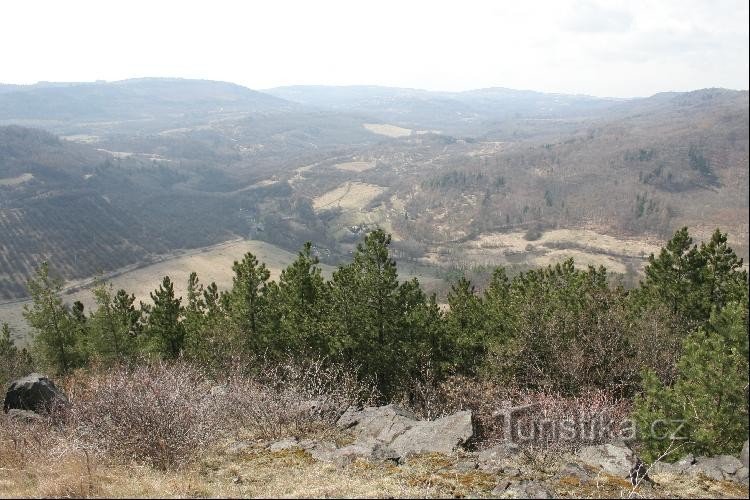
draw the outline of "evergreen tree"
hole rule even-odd
[[[328,353],[328,346],[322,330],[322,324],[328,303],[328,289],[322,276],[318,259],[312,255],[312,244],[307,242],[295,261],[282,271],[275,296],[272,301],[279,323],[279,336],[285,349],[311,354],[324,355]]]
[[[331,283],[332,307],[329,323],[334,341],[346,359],[352,359],[361,362],[363,373],[377,376],[379,387],[383,393],[389,393],[395,386],[396,361],[399,357],[400,326],[402,318],[398,292],[399,286],[396,265],[389,255],[390,236],[379,228],[367,235],[363,243],[358,244],[352,264],[341,267],[335,272]]]
[[[245,338],[245,346],[251,352],[261,353],[270,343],[264,322],[268,317],[268,310],[267,289],[269,285],[270,272],[263,263],[259,263],[257,258],[253,254],[248,252],[241,261],[235,261],[233,265],[234,276],[232,289],[228,292],[223,300],[225,307],[234,326]]]
[[[25,348],[19,350],[15,345],[11,337],[11,329],[7,323],[3,323],[0,332],[0,388],[3,388],[6,383],[20,376],[23,376],[32,371],[32,361],[30,356]]]
[[[149,343],[148,350],[157,353],[166,358],[174,359],[178,357],[183,350],[185,337],[184,308],[181,304],[182,298],[175,298],[173,283],[169,277],[165,276],[159,288],[150,294],[153,305],[147,308],[148,313],[146,327],[146,336]]]
[[[666,449],[673,438],[683,445],[682,454],[689,452],[699,455],[722,454],[736,454],[748,436],[748,394],[747,390],[748,362],[748,304],[730,303],[720,312],[714,311],[707,325],[689,334],[684,340],[683,353],[677,365],[677,379],[672,386],[664,386],[652,371],[644,374],[644,394],[636,399],[634,415],[646,456],[653,459]]]
[[[62,287],[62,281],[49,276],[49,265],[45,262],[37,269],[36,277],[27,282],[32,301],[31,306],[25,305],[23,314],[29,325],[35,330],[34,345],[43,361],[53,370],[57,373],[63,374],[81,365],[83,358],[81,354],[84,340],[81,336],[80,321],[75,320],[70,309],[65,306],[60,295]]]
[[[741,269],[743,262],[727,244],[727,235],[716,229],[708,243],[701,243],[699,252],[704,268],[704,275],[703,280],[704,286],[703,297],[710,302],[710,307],[721,309],[728,303],[734,301],[747,302],[748,280],[747,272]]]
[[[686,321],[685,327],[688,329],[708,319],[711,308],[703,293],[704,282],[706,278],[705,259],[689,235],[687,227],[678,230],[657,257],[650,255],[645,270],[645,279],[639,292],[641,296],[641,305],[647,305],[648,301],[656,300],[664,304],[675,314],[682,316]]]
[[[461,277],[458,282],[452,285],[447,297],[449,310],[445,316],[447,334],[454,348],[454,361],[456,370],[461,373],[472,373],[482,362],[486,345],[486,341],[484,328],[485,322],[482,300],[477,295],[474,287],[465,277]]]
[[[91,315],[88,321],[89,329],[89,347],[91,354],[107,360],[117,360],[121,361],[131,358],[135,353],[135,338],[133,330],[133,322],[137,320],[131,312],[136,310],[132,305],[132,299],[128,306],[128,296],[124,290],[120,290],[115,294],[112,285],[100,281],[93,289],[93,293],[97,308]]]

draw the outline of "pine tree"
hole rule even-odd
[[[74,319],[70,309],[65,306],[60,295],[62,288],[62,281],[49,276],[49,265],[45,262],[37,270],[36,277],[29,280],[28,287],[32,301],[31,307],[25,305],[23,314],[29,325],[35,330],[34,345],[43,361],[53,370],[57,373],[63,374],[81,365],[83,358],[81,354],[84,339],[81,337],[80,322]]]
[[[260,353],[270,344],[265,321],[268,317],[268,309],[267,290],[269,285],[270,271],[253,254],[248,252],[241,261],[235,261],[232,268],[235,274],[233,278],[233,287],[223,298],[224,305],[235,328],[244,336],[246,348],[251,352]]]
[[[311,354],[324,355],[328,353],[327,341],[322,331],[322,324],[328,303],[328,289],[322,276],[318,259],[312,255],[312,243],[306,242],[295,261],[281,272],[276,296],[272,301],[279,323],[279,336],[285,349]]]
[[[367,235],[363,243],[359,243],[352,263],[341,267],[334,274],[331,284],[331,312],[328,323],[333,341],[345,358],[357,360],[362,366],[363,373],[377,376],[379,387],[383,393],[389,393],[395,385],[396,361],[399,357],[399,336],[402,317],[398,296],[399,285],[395,261],[389,257],[390,236],[379,229]]]
[[[727,235],[716,229],[708,243],[701,243],[699,252],[704,268],[703,282],[705,287],[703,295],[709,302],[711,307],[721,309],[728,303],[734,301],[747,301],[748,283],[747,271],[742,270],[743,262],[727,244]]]
[[[5,383],[19,376],[26,375],[32,368],[32,363],[31,358],[25,348],[20,350],[15,345],[11,337],[11,331],[10,327],[7,323],[3,323],[0,332],[0,387],[4,387]]]
[[[482,300],[476,293],[475,288],[465,277],[461,277],[456,283],[452,285],[447,297],[449,310],[445,317],[447,334],[454,347],[454,361],[456,370],[461,373],[470,373],[481,364],[484,356],[486,341],[484,328],[485,322]]]
[[[181,305],[182,298],[175,298],[173,283],[169,277],[165,276],[159,288],[150,294],[153,304],[148,310],[146,326],[146,336],[148,340],[148,350],[170,359],[177,358],[183,350],[185,335],[185,327],[183,323],[184,315],[184,309]]]
[[[92,355],[98,356],[106,360],[117,360],[121,361],[131,358],[135,353],[135,337],[132,330],[134,318],[131,312],[136,310],[132,306],[132,300],[128,306],[127,293],[122,289],[115,294],[112,285],[100,281],[93,289],[93,294],[98,308],[91,315],[88,321],[89,327],[89,348]]]
[[[677,378],[673,386],[664,386],[651,371],[644,375],[644,393],[636,399],[634,415],[646,456],[653,459],[666,449],[673,439],[683,446],[682,453],[708,454],[735,454],[748,437],[748,394],[747,390],[748,360],[748,304],[730,303],[720,312],[714,311],[707,325],[689,334],[684,340],[683,353],[677,365]]]
[[[706,277],[704,256],[699,252],[688,232],[687,228],[683,227],[675,233],[673,237],[661,251],[658,257],[650,254],[645,271],[645,280],[642,284],[640,292],[642,305],[646,305],[651,300],[656,300],[664,304],[675,314],[680,315],[686,319],[686,329],[708,320],[711,308],[703,294],[704,281]]]

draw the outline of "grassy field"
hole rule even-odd
[[[409,129],[389,124],[374,124],[366,123],[368,124],[363,124],[364,128],[374,133],[382,135],[389,137],[400,137],[407,136],[411,135],[411,129]]]
[[[316,210],[321,210],[338,207],[345,209],[355,210],[363,208],[373,199],[385,190],[383,187],[360,182],[346,182],[338,187],[314,199],[313,205]]]

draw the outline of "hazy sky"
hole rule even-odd
[[[38,1],[3,1],[0,11],[0,83],[109,80],[148,76],[199,78],[230,81],[256,89],[295,84],[372,84],[444,90],[459,90],[492,86],[605,96],[641,96],[669,90],[688,90],[713,86],[748,89],[748,0],[550,1],[425,1],[347,0],[270,1],[62,0]]]

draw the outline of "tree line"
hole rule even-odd
[[[734,452],[748,434],[748,278],[741,261],[727,243],[727,235],[717,230],[709,241],[696,246],[685,227],[677,232],[658,255],[650,255],[640,286],[629,290],[611,282],[605,267],[577,269],[572,260],[509,277],[504,268],[497,268],[481,294],[465,277],[453,282],[444,308],[424,292],[416,278],[400,282],[395,261],[390,256],[391,237],[382,230],[371,231],[358,246],[350,263],[342,265],[326,280],[308,242],[275,282],[266,266],[250,253],[233,263],[233,287],[221,292],[215,283],[203,284],[195,272],[190,275],[185,298],[176,296],[172,280],[167,275],[151,294],[151,303],[136,303],[134,295],[101,281],[93,289],[96,307],[88,313],[80,302],[67,306],[61,298],[62,283],[52,277],[45,263],[28,285],[32,301],[23,314],[35,332],[32,351],[35,363],[61,375],[96,361],[130,363],[149,358],[183,358],[217,369],[234,359],[293,357],[301,361],[320,358],[356,364],[359,375],[375,381],[384,400],[406,395],[428,366],[434,383],[454,375],[485,378],[515,387],[574,396],[590,389],[605,388],[634,401],[634,415],[646,437],[647,426],[656,419],[686,421],[679,430],[688,434],[695,452]],[[19,366],[32,365],[29,354],[12,346],[7,325],[0,341],[0,355]],[[656,454],[664,443],[643,438],[648,453]]]

